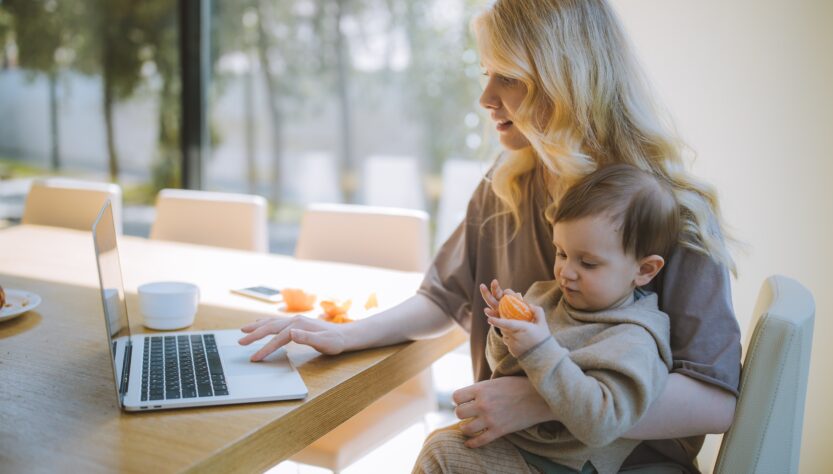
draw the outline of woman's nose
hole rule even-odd
[[[491,85],[491,78],[487,83],[479,99],[479,103],[483,108],[488,109],[496,109],[500,107],[500,102],[499,97],[495,94]]]

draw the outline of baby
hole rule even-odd
[[[550,407],[556,421],[542,423],[508,435],[476,450],[462,446],[465,438],[456,426],[440,430],[428,437],[415,467],[415,472],[456,472],[478,470],[493,472],[532,472],[530,465],[547,473],[566,468],[580,472],[615,473],[640,441],[621,438],[640,418],[663,389],[671,365],[670,324],[667,315],[658,310],[657,295],[640,290],[664,267],[665,258],[678,240],[680,224],[678,205],[670,188],[651,175],[626,164],[601,168],[567,190],[552,217],[556,257],[554,267],[555,281],[534,283],[523,298],[533,312],[532,321],[502,318],[493,308],[486,311],[491,327],[485,352],[494,377],[526,374]],[[503,294],[521,296],[492,282],[492,292],[481,286],[486,301]]]

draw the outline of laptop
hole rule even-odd
[[[96,218],[92,229],[104,315],[107,344],[112,365],[116,392],[122,409],[126,411],[139,411],[297,399],[305,398],[308,391],[298,372],[289,360],[283,347],[261,362],[250,362],[249,357],[262,346],[240,346],[236,341],[244,334],[238,330],[224,330],[131,334],[123,284],[112,206],[108,199]]]

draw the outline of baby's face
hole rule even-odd
[[[592,216],[569,221],[556,223],[553,229],[553,242],[556,248],[556,258],[554,268],[554,274],[568,303],[576,309],[594,311],[605,309],[616,305],[629,298],[635,287],[640,265],[636,258],[625,253],[622,247],[621,234],[607,216]]]

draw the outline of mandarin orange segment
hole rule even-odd
[[[316,297],[314,294],[309,294],[300,289],[294,288],[286,288],[281,290],[281,294],[284,300],[285,306],[285,311],[290,312],[302,312],[312,310]]]
[[[353,322],[354,320],[350,318],[343,314],[341,314],[329,320],[330,322],[340,324]]]
[[[364,306],[365,310],[367,310],[378,307],[378,301],[377,296],[375,292],[374,292],[369,295],[369,296]]]
[[[319,303],[323,311],[324,311],[325,319],[330,320],[335,318],[339,316],[346,316],[347,311],[351,308],[352,300],[347,300],[340,304],[335,301],[331,300],[324,300]]]
[[[530,321],[534,319],[532,310],[529,307],[523,300],[516,296],[509,294],[504,294],[499,303],[498,310],[501,317],[508,319],[512,319]]]

